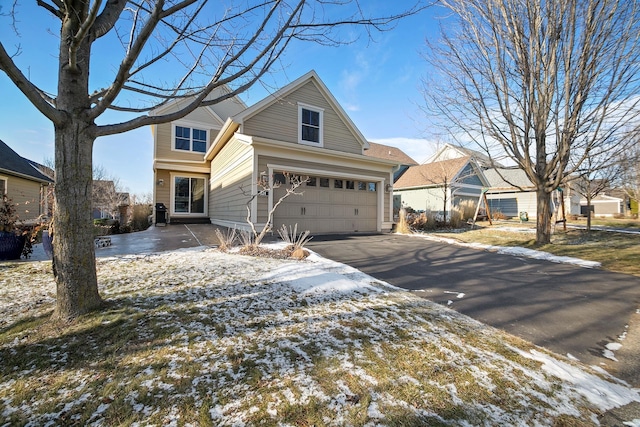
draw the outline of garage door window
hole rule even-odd
[[[329,179],[327,178],[320,178],[320,187],[328,188],[329,186]]]
[[[375,187],[377,187],[375,182],[369,182],[367,186],[367,190],[375,192],[377,188]]]
[[[334,180],[334,188],[338,189],[342,189],[343,187],[343,180],[339,180],[338,179]]]

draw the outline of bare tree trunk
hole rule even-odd
[[[93,141],[86,134],[86,125],[71,120],[67,126],[56,128],[55,142],[56,178],[55,198],[56,210],[53,220],[54,238],[53,267],[57,291],[57,304],[54,317],[63,320],[71,319],[100,307],[102,300],[98,293],[95,260],[95,250],[93,242],[93,226],[91,216],[92,178],[92,155]]]
[[[589,196],[586,197],[587,203],[586,207],[587,213],[587,220],[586,231],[589,232],[591,231],[592,219],[591,214],[592,200],[593,199]]]
[[[538,188],[536,192],[537,196],[537,221],[536,244],[541,245],[551,243],[551,194],[542,189]]]
[[[55,194],[56,210],[53,221],[54,233],[53,269],[57,288],[57,304],[53,317],[66,321],[98,308],[103,303],[98,292],[91,212],[92,200],[92,178],[93,170],[92,153],[96,126],[87,113],[91,110],[91,102],[88,96],[89,74],[87,69],[91,54],[91,43],[86,37],[75,43],[61,43],[57,106],[59,110],[74,114],[65,114],[65,118],[55,123],[55,167],[56,171]],[[81,27],[82,23],[88,12],[88,4],[78,0],[73,0],[77,13],[64,22],[61,29],[61,40],[72,40]]]

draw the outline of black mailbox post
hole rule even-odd
[[[166,225],[167,220],[166,215],[167,210],[166,206],[162,203],[156,203],[155,207],[156,213],[156,226],[160,224],[162,225]]]

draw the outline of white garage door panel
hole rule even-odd
[[[377,231],[377,211],[378,201],[376,192],[362,190],[342,188],[334,188],[334,179],[330,179],[330,187],[312,187],[306,186],[302,188],[303,196],[289,196],[274,213],[274,225],[277,230],[283,224],[288,227],[298,224],[298,231],[309,230],[313,233],[332,233]],[[274,203],[287,192],[285,186],[274,190]]]

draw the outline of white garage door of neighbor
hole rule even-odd
[[[361,232],[377,232],[377,189],[378,183],[336,178],[316,177],[311,177],[309,181],[297,189],[303,195],[291,195],[278,207],[274,215],[274,229],[279,229],[282,224],[293,227],[296,223],[298,232],[308,230],[312,233],[338,233]],[[282,197],[290,186],[288,182],[274,190],[274,204]]]

